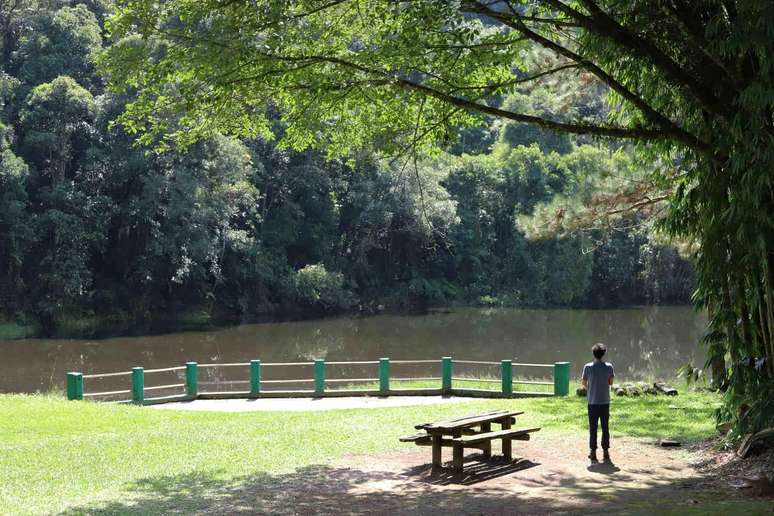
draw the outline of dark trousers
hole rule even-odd
[[[589,433],[589,446],[591,450],[597,450],[597,432],[598,422],[601,422],[602,431],[601,446],[603,450],[609,449],[609,404],[588,404]]]

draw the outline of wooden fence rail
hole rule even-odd
[[[553,364],[519,363],[506,359],[499,362],[467,360],[454,360],[450,357],[443,357],[439,360],[398,360],[392,361],[388,358],[368,361],[326,361],[321,359],[305,362],[263,363],[257,359],[242,363],[215,363],[201,364],[189,362],[182,366],[146,370],[141,367],[134,367],[131,371],[85,375],[80,372],[67,372],[67,396],[69,400],[95,399],[122,394],[131,394],[131,399],[117,401],[147,404],[203,398],[312,397],[359,395],[383,396],[396,395],[446,395],[508,398],[512,397],[565,396],[569,394],[570,362],[557,362]],[[313,366],[312,377],[292,379],[270,380],[262,379],[262,368],[278,366]],[[130,389],[115,390],[85,393],[84,379],[107,378],[121,376],[131,376]],[[244,368],[250,380],[231,380],[199,382],[199,368]],[[393,377],[390,369],[393,364],[440,364],[440,376]],[[346,366],[350,365],[363,366],[375,365],[379,369],[376,377],[326,378],[327,366]],[[453,375],[454,364],[500,366],[500,379],[482,378]],[[525,380],[513,377],[513,367],[553,368],[553,381]],[[145,386],[145,374],[160,372],[179,372],[184,374],[184,383]],[[199,386],[210,386],[218,384],[247,385],[250,390],[221,392],[215,391],[200,392]],[[439,388],[395,388],[391,384],[395,382],[440,381]],[[263,390],[263,385],[312,384],[312,389],[292,390]],[[514,390],[514,386],[530,385],[553,386],[553,392],[542,392]],[[378,388],[361,388],[327,389],[328,384],[348,384],[376,384]],[[500,389],[476,389],[463,387],[469,383],[500,384]],[[165,391],[184,390],[178,394],[145,398],[146,392]]]

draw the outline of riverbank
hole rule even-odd
[[[411,432],[413,423],[497,408],[517,408],[526,412],[518,424],[543,428],[533,443],[569,446],[573,451],[572,463],[584,461],[585,402],[578,397],[506,400],[477,400],[460,403],[374,409],[303,412],[259,412],[241,413],[187,412],[85,402],[67,402],[56,396],[0,395],[0,468],[5,479],[0,485],[0,513],[24,514],[79,513],[161,513],[173,510],[182,513],[252,513],[263,509],[290,512],[295,503],[303,504],[311,485],[329,486],[321,507],[335,508],[342,498],[368,501],[369,496],[349,498],[335,472],[346,468],[370,483],[367,464],[376,457],[415,461],[420,468],[427,452],[398,442],[397,437]],[[614,400],[613,440],[632,439],[648,455],[656,438],[670,437],[694,444],[714,434],[712,411],[720,401],[714,393],[690,391],[679,396]],[[447,494],[429,484],[432,498],[442,502],[447,497],[476,496],[466,489]],[[699,507],[712,508],[718,493],[702,491]],[[272,508],[259,501],[277,496],[280,490],[284,501]],[[569,457],[557,457],[549,464],[544,456],[542,464],[555,470]],[[498,482],[520,482],[515,471]],[[652,487],[646,481],[636,489],[646,495]],[[424,474],[401,473],[412,483]],[[730,500],[746,510],[757,507]],[[626,452],[621,446],[616,452],[622,459]]]

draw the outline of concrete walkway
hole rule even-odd
[[[179,410],[233,412],[268,411],[318,411],[344,409],[380,408],[455,403],[474,400],[466,397],[416,396],[363,397],[308,398],[281,398],[206,400],[197,400],[185,402],[176,402],[153,405],[148,408],[163,410]]]

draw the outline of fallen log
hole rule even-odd
[[[764,474],[753,477],[745,477],[744,479],[747,483],[747,487],[751,488],[750,494],[753,496],[769,497],[774,495],[774,479],[770,478]]]
[[[630,384],[626,386],[626,391],[627,395],[634,397],[638,397],[642,395],[642,391],[638,386],[633,384]]]
[[[650,395],[658,395],[659,393],[658,389],[656,389],[653,385],[645,384],[641,387],[643,391],[643,393]]]
[[[663,382],[657,382],[651,385],[645,382],[627,382],[622,384],[612,384],[611,391],[617,396],[627,396],[638,397],[642,395],[651,395],[655,396],[661,394],[672,396],[678,395],[678,391],[667,384]],[[587,390],[581,387],[576,390],[577,396],[586,396]]]
[[[664,382],[658,381],[653,383],[653,387],[658,391],[666,395],[671,396],[676,396],[678,393],[678,391]]]
[[[742,458],[746,458],[750,453],[752,449],[758,445],[762,445],[765,440],[774,436],[774,426],[760,431],[756,433],[748,433],[743,439],[737,451],[737,455]]]
[[[662,447],[679,447],[681,446],[681,442],[671,439],[660,439],[658,444]]]

